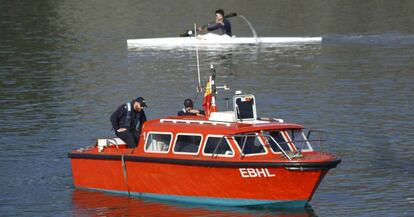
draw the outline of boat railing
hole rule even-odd
[[[284,142],[279,144],[279,143],[275,141],[275,139],[271,136],[266,136],[264,135],[265,138],[269,138],[278,146],[279,150],[281,150],[285,157],[286,157],[290,160],[292,160],[292,157],[286,152],[284,150],[281,146],[281,144],[286,144],[290,142]]]
[[[303,157],[302,156],[302,152],[306,146],[307,145],[309,146],[310,142],[311,143],[310,147],[312,147],[312,150],[315,151],[315,144],[318,144],[319,150],[317,151],[322,152],[323,150],[323,142],[327,141],[325,140],[327,139],[314,139],[296,140],[292,141],[282,142],[277,143],[272,136],[264,136],[266,137],[270,137],[278,146],[280,150],[284,150],[282,149],[280,149],[280,145],[289,144],[294,144],[297,150],[296,152],[292,152],[290,151],[286,152],[282,151],[285,153],[289,156],[288,159],[297,158]]]
[[[309,129],[306,135],[307,141],[312,142],[312,147],[315,151],[315,145],[317,144],[319,147],[319,151],[321,152],[325,151],[323,149],[323,142],[327,141],[328,139],[328,135],[326,131],[318,129]],[[313,137],[317,137],[314,139],[310,139],[311,135],[316,135]]]
[[[219,149],[222,139],[226,138],[237,138],[237,137],[241,138],[245,138],[242,145],[240,155],[240,159],[244,158],[244,157],[246,154],[244,152],[246,146],[247,138],[250,137],[255,137],[253,138],[262,137],[270,137],[277,145],[285,157],[289,159],[289,160],[293,160],[292,159],[286,151],[270,136],[261,135],[251,134],[233,134],[231,135],[225,135],[221,137],[219,141],[218,141],[212,154],[212,157],[218,156],[219,153],[217,152]]]
[[[214,150],[211,157],[216,157],[219,155],[218,151],[220,147],[222,140],[226,138],[245,138],[241,147],[240,155],[240,159],[242,159],[246,156],[245,151],[248,136],[249,137],[255,137],[253,138],[262,137],[271,140],[276,144],[278,148],[285,157],[291,161],[293,159],[302,157],[302,152],[306,146],[311,147],[315,152],[315,143],[319,147],[319,151],[322,152],[323,150],[323,142],[327,141],[327,133],[322,130],[311,129],[307,132],[306,139],[300,140],[289,141],[281,142],[277,142],[273,137],[269,135],[257,134],[238,134],[226,135],[222,136],[215,146]],[[288,151],[283,149],[282,146],[287,144],[294,144],[297,150],[296,152]],[[310,139],[310,136],[315,134],[319,137],[315,139]]]

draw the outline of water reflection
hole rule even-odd
[[[194,22],[202,23],[211,18],[211,13],[219,3],[222,8],[246,15],[254,25],[260,36],[285,36],[314,35],[323,36],[322,45],[277,46],[242,46],[199,49],[203,79],[207,79],[210,63],[216,64],[219,84],[227,84],[234,90],[240,89],[247,93],[254,93],[258,103],[258,113],[263,116],[280,117],[289,122],[299,122],[310,128],[323,128],[329,132],[330,150],[343,158],[344,162],[326,177],[312,200],[312,205],[321,216],[409,216],[412,212],[413,203],[414,167],[412,163],[414,130],[413,120],[414,82],[414,32],[413,17],[414,1],[304,1],[192,1],[125,1],[93,1],[66,0],[60,1],[40,0],[36,1],[2,1],[0,17],[0,138],[0,193],[0,216],[68,216],[67,212],[72,211],[71,200],[72,186],[70,162],[66,155],[69,150],[93,144],[96,138],[111,135],[108,118],[115,107],[141,94],[149,100],[148,117],[152,119],[174,114],[181,108],[183,99],[194,96],[197,77],[194,50],[183,48],[171,50],[127,50],[126,39],[165,37],[175,36]],[[233,19],[234,32],[239,37],[251,35],[250,30],[238,19]],[[86,199],[86,205],[95,198]],[[95,207],[89,205],[96,216]],[[121,203],[114,209],[122,209]],[[81,212],[86,210],[76,206]]]
[[[300,209],[289,209],[263,208],[249,208],[227,207],[217,207],[194,205],[187,205],[163,202],[117,195],[81,190],[74,190],[72,195],[73,209],[73,214],[76,216],[178,216],[182,217],[187,216],[241,216],[245,217],[254,216],[278,216],[303,217],[316,216],[316,215],[311,207]]]
[[[303,68],[303,65],[289,63],[293,61],[301,62],[303,60],[310,63],[318,56],[320,55],[322,46],[321,44],[265,44],[261,45],[225,45],[221,47],[213,46],[204,46],[199,49],[199,54],[201,73],[207,79],[211,63],[216,67],[218,76],[231,76],[232,80],[237,79],[241,80],[250,79],[252,75],[257,74],[268,73],[275,70],[285,70],[286,67],[293,68]],[[152,71],[156,71],[165,66],[168,67],[168,71],[173,71],[179,75],[184,73],[196,75],[196,49],[193,47],[177,47],[173,49],[166,47],[142,47],[137,49],[128,49],[128,63],[129,71],[139,73],[140,69],[146,65],[152,66],[152,69],[146,69],[147,72]],[[242,73],[247,72],[236,78],[237,73]],[[178,67],[171,67],[170,63]],[[160,61],[165,64],[160,65]],[[189,76],[187,80],[192,80]]]
[[[219,50],[211,48],[199,50],[201,80],[206,81],[210,72],[210,64],[215,65],[219,85],[227,84],[232,90],[224,93],[232,95],[236,89],[247,93],[266,94],[259,97],[263,100],[278,100],[274,96],[275,91],[291,91],[292,76],[296,79],[297,75],[304,83],[300,85],[308,86],[315,83],[306,82],[308,75],[312,76],[310,72],[315,71],[315,67],[319,67],[314,61],[320,55],[322,46],[318,44],[308,45],[290,45],[273,46],[269,45],[254,46],[248,45],[234,46],[230,49]],[[150,111],[153,118],[174,114],[181,108],[183,99],[196,97],[197,76],[196,51],[187,47],[180,49],[153,49],[143,48],[139,50],[128,50],[128,74],[140,79],[131,79],[127,81],[138,87],[169,87],[167,88],[155,88],[150,90],[142,88],[140,94],[147,96],[157,107],[152,106]],[[224,101],[221,97],[217,102],[220,110],[225,108]],[[165,111],[166,106],[172,108],[172,111]],[[221,90],[220,96],[227,97]],[[257,88],[257,84],[261,84],[261,88]],[[172,88],[176,94],[171,94]],[[169,96],[163,99],[159,96]],[[270,108],[268,112],[275,112]],[[283,103],[278,103],[279,108]],[[289,94],[290,99],[293,94]],[[273,114],[263,114],[268,116]],[[318,80],[317,76],[313,77]],[[201,104],[196,106],[201,107]]]

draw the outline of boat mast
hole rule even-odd
[[[216,112],[217,110],[216,104],[215,101],[216,89],[215,80],[216,72],[214,67],[213,64],[211,64],[210,69],[212,74],[211,77],[211,91],[212,95],[211,100],[211,104],[210,113],[212,112]]]
[[[198,51],[197,34],[197,27],[195,23],[194,24],[194,30],[195,38],[194,36],[195,41],[196,49],[197,68],[198,77],[198,81],[197,92],[201,92],[202,91],[201,84],[200,70],[199,55]]]

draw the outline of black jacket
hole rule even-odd
[[[219,29],[223,30],[222,31],[222,34],[226,34],[230,36],[232,36],[231,25],[230,21],[228,19],[224,18],[223,23],[225,25],[223,25],[220,23],[216,23],[212,25],[207,27],[208,32],[209,31],[213,31]]]
[[[185,110],[187,109],[183,108],[182,110],[178,111],[178,114],[176,115],[181,116],[196,116],[197,114],[195,113],[189,112]],[[199,110],[200,112],[199,114],[204,115],[205,115],[205,111],[203,110]]]
[[[147,119],[144,110],[141,110],[141,112],[138,112],[133,109],[133,102],[131,102],[131,121],[129,125],[130,127],[126,124],[127,114],[128,110],[127,108],[127,104],[124,104],[118,107],[118,109],[113,112],[110,118],[110,120],[112,124],[113,129],[116,131],[120,128],[135,129],[138,124],[138,130],[141,130],[143,124]]]

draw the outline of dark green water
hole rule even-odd
[[[124,216],[128,215],[157,216],[373,216],[414,216],[414,144],[414,1],[130,1],[2,1],[0,8],[0,216]],[[183,99],[195,96],[196,74],[194,50],[183,49],[167,50],[127,50],[126,39],[175,36],[196,23],[203,24],[213,19],[212,11],[220,7],[229,12],[233,11],[248,17],[260,36],[324,36],[322,44],[270,47],[243,46],[224,49],[205,49],[200,51],[202,78],[207,79],[209,64],[215,64],[218,72],[218,82],[230,85],[233,91],[239,89],[256,95],[259,115],[282,118],[286,121],[300,123],[310,128],[321,128],[328,131],[330,141],[326,147],[343,158],[343,162],[326,176],[311,202],[312,208],[295,210],[253,209],[222,209],[215,207],[195,207],[73,190],[70,162],[66,155],[71,149],[94,144],[95,138],[111,135],[109,116],[117,106],[139,95],[145,96],[149,104],[147,114],[150,119],[174,114],[181,108]],[[234,33],[239,36],[250,36],[250,31],[241,19],[233,18]]]

